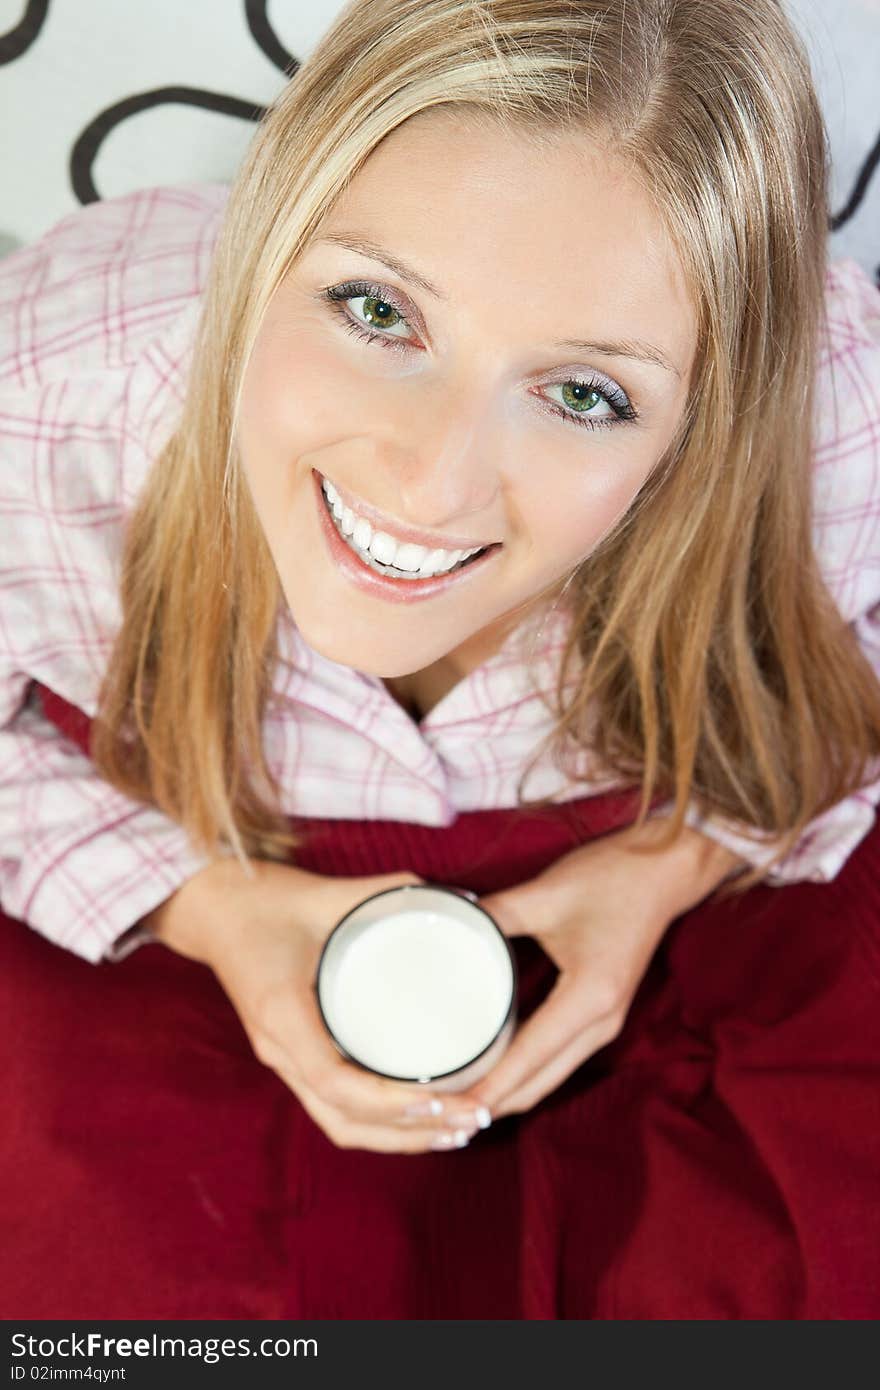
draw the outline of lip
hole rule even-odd
[[[374,530],[382,530],[389,534],[396,540],[424,546],[428,549],[470,550],[501,544],[498,542],[484,541],[477,539],[452,536],[432,536],[401,524],[386,517],[379,511],[360,499],[356,498],[332,479],[326,479],[336,489],[343,504],[371,523]]]
[[[321,484],[321,475],[312,470],[313,484],[322,530],[333,560],[346,577],[357,587],[373,596],[400,603],[411,603],[430,598],[452,586],[465,584],[474,573],[480,571],[501,546],[499,542],[491,546],[478,558],[462,569],[455,569],[448,573],[419,580],[396,580],[388,578],[373,570],[343,541],[329,515]]]

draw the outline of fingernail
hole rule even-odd
[[[438,1116],[443,1113],[444,1105],[440,1099],[433,1097],[428,1099],[421,1100],[410,1105],[403,1112],[406,1117],[420,1118],[430,1116]]]
[[[482,1105],[477,1107],[471,1112],[457,1112],[449,1115],[449,1124],[471,1128],[475,1126],[483,1130],[488,1128],[491,1124],[491,1115],[488,1107]]]
[[[467,1145],[471,1136],[467,1129],[458,1129],[454,1131],[447,1131],[440,1134],[433,1140],[430,1147],[437,1150],[447,1150],[453,1148],[461,1148]]]

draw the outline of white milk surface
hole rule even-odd
[[[466,1064],[490,1043],[504,1021],[511,999],[512,971],[505,954],[479,925],[466,923],[436,911],[411,909],[383,918],[366,928],[346,949],[322,1003],[331,1028],[345,1050],[367,1066],[405,1078],[437,1076]]]

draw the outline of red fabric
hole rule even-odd
[[[255,1059],[231,1005],[208,969],[151,944],[116,965],[93,966],[6,917],[0,924],[0,1032],[4,1142],[0,1147],[0,1313],[7,1318],[337,1318],[859,1319],[880,1316],[880,825],[855,850],[833,883],[754,889],[736,901],[700,905],[672,925],[639,991],[622,1034],[536,1109],[498,1121],[462,1151],[411,1156],[336,1149],[281,1082]],[[312,841],[297,861],[317,872],[346,875],[407,870],[483,893],[522,881],[572,846],[632,819],[634,798],[608,793],[538,814],[504,811],[462,814],[451,828],[311,820]],[[524,1016],[552,984],[553,966],[533,941],[517,939]],[[73,715],[48,698],[46,711],[71,733]]]

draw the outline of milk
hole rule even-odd
[[[504,1025],[512,1001],[513,971],[504,940],[485,914],[458,898],[448,912],[429,907],[409,907],[387,911],[351,934],[333,957],[333,968],[324,972],[319,992],[326,1022],[342,1047],[355,1059],[375,1070],[405,1079],[424,1080],[461,1068],[488,1047]],[[432,892],[432,901],[442,900],[442,893]]]

